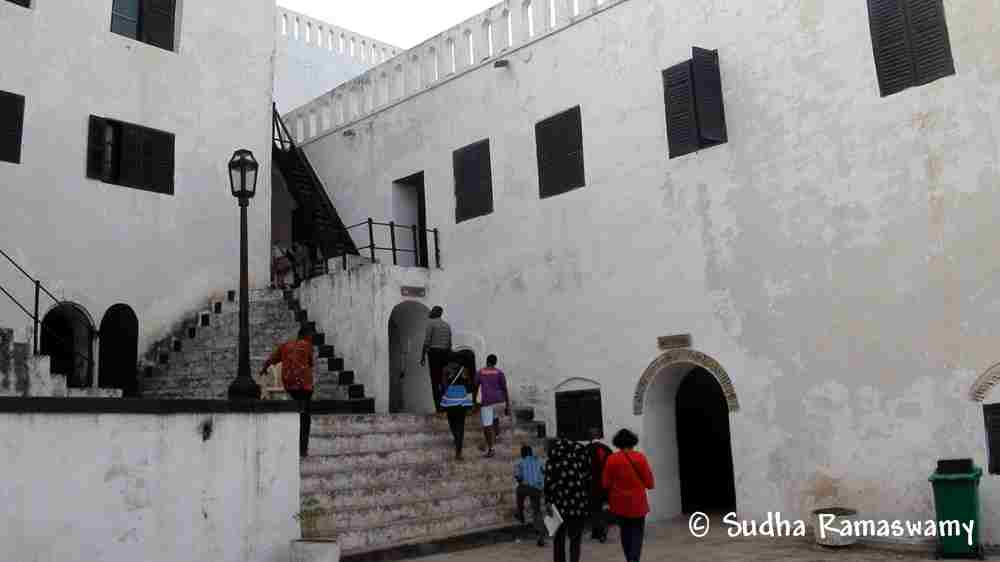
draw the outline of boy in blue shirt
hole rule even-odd
[[[541,460],[534,456],[530,446],[524,445],[521,450],[521,460],[517,462],[515,470],[515,478],[518,483],[516,494],[517,509],[516,517],[521,523],[525,523],[524,512],[524,498],[530,498],[533,518],[533,524],[538,534],[538,546],[544,546],[546,532],[542,518],[541,502],[543,497],[544,483],[543,464]]]

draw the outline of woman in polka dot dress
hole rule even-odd
[[[548,506],[556,506],[564,522],[557,531],[553,540],[554,554],[554,562],[566,562],[565,542],[568,535],[570,546],[570,562],[579,562],[583,529],[589,515],[589,498],[591,474],[589,461],[585,446],[565,439],[558,439],[551,442],[545,467],[545,498]]]

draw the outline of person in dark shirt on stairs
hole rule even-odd
[[[423,366],[429,363],[433,404],[438,413],[444,412],[440,405],[442,394],[447,383],[443,379],[443,371],[450,357],[452,345],[452,333],[450,325],[442,319],[443,311],[442,306],[434,306],[429,313],[429,319],[426,325],[426,330],[420,365]]]
[[[288,395],[299,403],[300,411],[300,437],[299,448],[301,457],[306,457],[308,452],[308,443],[311,426],[310,404],[313,392],[314,366],[312,339],[304,327],[299,330],[298,337],[279,346],[265,362],[261,371],[262,376],[271,365],[282,364],[281,371],[282,383]]]

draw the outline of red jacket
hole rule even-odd
[[[609,457],[603,471],[603,487],[608,490],[610,511],[617,516],[629,518],[638,518],[646,516],[650,512],[646,491],[654,488],[654,477],[644,454],[634,451],[618,451]]]

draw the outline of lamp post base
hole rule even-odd
[[[259,400],[261,397],[261,388],[252,378],[246,377],[237,377],[229,387],[228,392],[228,398],[231,400]]]

